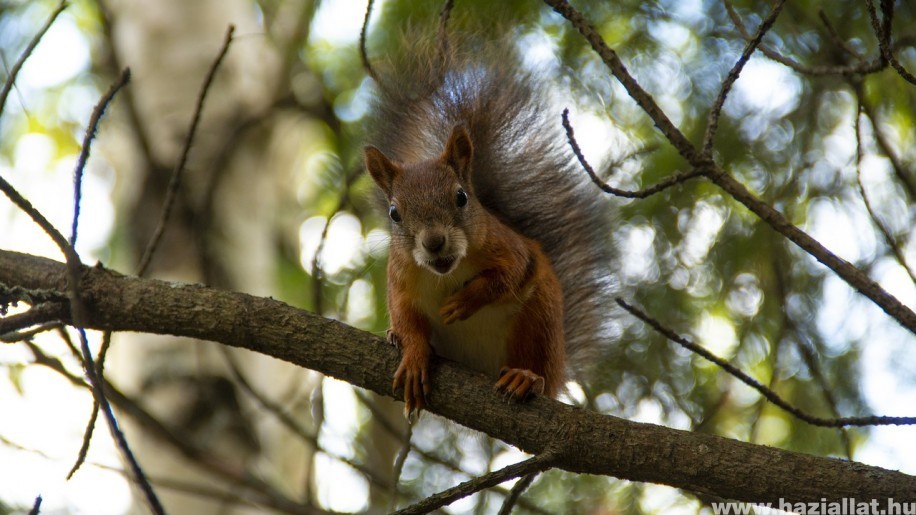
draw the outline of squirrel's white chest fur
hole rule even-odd
[[[445,325],[442,321],[439,311],[447,297],[458,290],[478,272],[467,261],[463,261],[447,276],[437,275],[428,271],[423,271],[420,277],[418,307],[429,320],[432,328],[431,344],[437,355],[459,362],[486,374],[495,377],[506,363],[508,338],[511,325],[520,308],[517,304],[495,303],[485,306],[466,320]]]

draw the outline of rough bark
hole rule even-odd
[[[536,455],[549,449],[556,454],[553,466],[573,472],[608,475],[627,480],[665,484],[706,495],[751,502],[828,502],[844,498],[916,501],[916,477],[859,463],[797,453],[706,434],[694,433],[602,415],[541,397],[525,404],[508,404],[492,392],[491,381],[445,361],[437,361],[433,370],[428,410],[507,442]],[[135,278],[98,268],[86,268],[82,288],[91,328],[178,335],[215,341],[229,346],[245,348],[332,376],[384,395],[390,395],[391,378],[398,361],[398,353],[378,337],[271,299],[193,285]],[[36,289],[66,290],[66,275],[63,263],[10,251],[0,251],[0,284]]]

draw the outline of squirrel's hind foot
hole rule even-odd
[[[526,369],[503,367],[500,372],[500,376],[496,383],[495,388],[498,392],[504,393],[510,400],[522,401],[528,398],[532,393],[543,394],[545,389],[545,381],[543,377],[531,371]]]

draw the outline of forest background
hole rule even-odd
[[[677,344],[620,306],[607,306],[616,340],[589,384],[572,385],[565,401],[613,416],[916,474],[915,428],[868,416],[916,416],[914,235],[916,62],[912,1],[699,1],[579,2],[573,4],[613,52],[601,54],[576,22],[537,1],[456,2],[447,19],[448,30],[484,35],[511,34],[528,61],[556,80],[558,126],[565,107],[584,155],[607,184],[638,196],[616,194],[619,297],[649,317],[743,371],[798,412],[783,410],[724,368]],[[77,252],[83,263],[128,273],[269,297],[378,335],[384,334],[386,227],[361,164],[362,124],[374,87],[363,61],[408,51],[399,36],[410,25],[436,35],[444,18],[440,2],[378,1],[366,26],[365,55],[360,52],[365,2],[78,0],[65,6],[45,1],[0,3],[0,40],[6,85],[0,118],[0,175],[66,236],[74,227],[74,170],[83,168]],[[157,499],[172,513],[387,511],[526,458],[517,448],[428,415],[409,432],[397,402],[274,358],[217,343],[158,335],[115,331],[104,363],[118,422]],[[16,281],[28,275],[10,264],[29,265],[11,250],[63,261],[59,247],[13,201],[0,202],[0,284],[4,301],[21,300],[0,320],[7,343],[0,348],[0,513],[28,511],[42,495],[42,512],[117,513],[148,510],[151,501],[99,416],[85,462],[69,480],[94,409],[78,331],[61,327],[58,313],[23,325],[23,316],[60,301]],[[536,512],[648,513],[709,511],[710,491],[551,470],[536,477],[515,508]],[[503,503],[512,482],[451,503],[454,512],[492,513]],[[853,268],[823,265],[826,256],[781,223],[791,223]],[[94,111],[108,91],[113,92],[86,161]],[[97,357],[107,336],[90,330],[86,342]],[[28,46],[47,23],[47,31],[32,51]],[[161,239],[147,258],[149,243],[161,230]],[[212,317],[228,324],[231,312]],[[411,452],[399,452],[409,435]]]

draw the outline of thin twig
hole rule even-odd
[[[42,503],[42,499],[41,495],[40,495],[36,497],[36,498],[30,511],[29,510],[29,515],[38,515],[40,512],[40,507]]]
[[[855,116],[855,121],[854,126],[856,145],[856,181],[860,195],[862,199],[867,212],[872,221],[882,235],[887,245],[893,254],[896,260],[907,273],[914,284],[916,284],[916,275],[907,262],[904,253],[889,230],[879,218],[873,208],[862,181],[861,171],[863,158],[861,128],[860,120],[864,115],[861,103],[861,92],[857,91],[858,97],[860,101]]]
[[[7,342],[7,337],[13,338],[14,333],[39,324],[55,323],[59,319],[66,313],[66,305],[60,302],[46,302],[32,306],[28,311],[9,316],[0,318],[0,335],[2,335],[2,341]]]
[[[875,112],[872,106],[865,97],[860,95],[860,104],[870,122],[875,140],[879,147],[890,162],[895,175],[904,188],[910,201],[916,201],[916,181],[911,177],[909,172],[892,148],[891,144],[880,125]]]
[[[67,8],[68,4],[66,0],[62,0],[58,6],[51,14],[45,24],[33,38],[27,46],[11,69],[0,93],[0,115],[2,113],[9,94],[21,69],[39,43],[42,38],[53,24],[58,16]]]
[[[699,176],[703,173],[700,169],[694,169],[689,172],[676,174],[662,181],[655,185],[645,189],[636,191],[628,191],[612,187],[598,177],[594,170],[584,156],[575,138],[574,131],[568,119],[569,109],[564,109],[562,116],[562,124],[566,132],[567,138],[570,146],[580,163],[594,183],[600,188],[607,193],[626,198],[637,198],[642,199],[675,185]]]
[[[18,208],[24,212],[48,235],[61,251],[68,261],[75,256],[75,253],[65,237],[26,199],[7,181],[0,175],[0,189]]]
[[[859,64],[847,65],[821,66],[811,66],[805,65],[791,58],[787,57],[762,44],[759,49],[768,58],[792,69],[799,73],[814,76],[827,76],[838,75],[849,76],[870,74],[883,70],[888,65],[879,57],[869,60],[861,60]],[[743,39],[750,40],[752,37],[738,15],[730,0],[723,0],[728,15]]]
[[[878,41],[882,58],[905,80],[910,83],[916,85],[916,77],[905,69],[892,53],[890,40],[891,32],[890,27],[893,15],[893,2],[882,0],[882,11],[884,16],[883,25],[879,22],[873,0],[866,0],[867,9],[872,26]]]
[[[394,512],[398,504],[400,478],[403,471],[404,465],[411,449],[411,441],[413,430],[413,425],[408,424],[401,448],[397,455],[393,466],[392,479],[390,494],[389,512]]]
[[[95,106],[85,133],[74,174],[74,209],[71,228],[70,245],[75,247],[76,243],[82,191],[83,172],[88,160],[92,140],[95,138],[102,116],[116,93],[130,81],[130,68],[124,68],[118,78]]]
[[[777,210],[751,193],[744,185],[722,170],[714,166],[712,170],[704,173],[706,177],[751,211],[778,232],[833,271],[848,284],[860,293],[871,300],[900,324],[911,332],[916,333],[916,313],[872,279],[865,273],[829,250],[825,246],[790,222]]]
[[[916,417],[871,416],[865,417],[842,417],[829,419],[813,416],[795,407],[733,365],[713,354],[704,348],[682,337],[645,313],[617,297],[616,302],[626,310],[672,341],[712,362],[737,379],[756,390],[772,403],[798,418],[812,425],[824,427],[865,426],[890,425],[916,425]]]
[[[407,508],[397,511],[394,515],[407,515],[427,513],[441,507],[485,489],[515,478],[550,468],[556,456],[555,452],[548,450],[529,459],[473,479],[452,488],[433,495]]]
[[[806,338],[801,328],[796,325],[787,310],[783,309],[781,313],[780,333],[773,339],[774,347],[771,352],[778,353],[781,342],[787,339],[790,332],[797,348],[810,372],[834,418],[840,417],[840,411],[833,393],[834,388],[829,383],[822,370],[814,342]],[[777,302],[784,304],[790,303],[790,293],[788,285],[792,282],[789,271],[791,267],[786,264],[786,254],[783,246],[779,252],[774,253],[770,265],[775,288]],[[852,460],[853,451],[848,427],[840,427],[836,429],[844,446],[847,459]],[[762,396],[760,400],[762,405],[767,402]],[[774,380],[777,374],[773,374]]]
[[[234,25],[229,25],[222,47],[207,73],[202,87],[199,93],[191,123],[182,152],[171,176],[158,223],[138,265],[138,276],[143,276],[161,239],[173,207],[180,186],[183,173],[192,144],[195,138],[205,100],[216,73],[228,50],[235,29]]]
[[[710,157],[722,109],[727,96],[733,85],[738,78],[743,68],[759,45],[765,35],[775,22],[785,3],[785,0],[779,0],[772,9],[767,17],[760,25],[754,37],[747,42],[741,56],[731,69],[723,81],[718,95],[709,114],[708,121],[701,152],[705,156]]]
[[[361,29],[359,43],[359,47],[362,64],[367,73],[377,84],[381,84],[378,75],[372,67],[368,57],[366,46],[367,32],[370,18],[374,2],[374,0],[369,0],[367,6],[366,12],[363,24]]]
[[[691,165],[718,186],[776,230],[828,267],[851,286],[871,300],[911,332],[916,333],[916,313],[850,263],[831,252],[819,242],[791,223],[778,211],[754,195],[741,183],[726,173],[708,157],[698,152],[692,144],[671,122],[651,97],[629,74],[617,55],[586,20],[564,0],[544,0],[570,21],[587,40],[631,95],[653,120],[669,141]]]
[[[27,330],[8,332],[0,332],[0,342],[5,343],[15,343],[32,339],[39,334],[56,329],[62,326],[60,321],[52,321],[50,322],[46,322]]]
[[[796,347],[799,351],[805,364],[810,372],[815,383],[817,384],[826,403],[834,417],[840,417],[837,401],[833,394],[833,390],[825,377],[818,361],[818,355],[810,343],[803,340],[797,330],[796,332]],[[848,427],[839,427],[837,429],[845,451],[847,459],[852,460],[853,450]]]
[[[136,481],[144,495],[151,511],[157,515],[163,515],[165,511],[128,444],[124,435],[119,427],[109,403],[104,393],[102,380],[97,374],[85,330],[80,323],[76,328],[79,335],[81,348],[86,374],[89,379],[94,399],[105,417],[114,440],[127,461]],[[74,312],[74,323],[78,320]]]
[[[787,317],[784,311],[780,326],[780,334],[775,335],[771,340],[773,343],[769,350],[768,355],[769,380],[767,381],[766,388],[774,392],[776,387],[779,374],[780,365],[779,361],[780,357],[780,347],[783,341],[787,322]],[[748,441],[754,443],[759,443],[758,437],[760,426],[761,418],[765,409],[768,405],[767,399],[761,396],[755,404],[753,418],[750,424],[750,428]]]
[[[85,461],[87,456],[100,408],[100,404],[94,400],[91,413],[85,429],[81,447],[78,453],[77,459],[66,477],[69,480],[79,469]],[[112,331],[105,331],[103,334],[103,342],[98,356],[96,360],[96,372],[99,378],[104,378],[104,364],[108,349],[109,349],[112,335]]]
[[[69,481],[80,468],[86,460],[100,409],[100,404],[94,400],[90,416],[85,429],[81,445],[76,460],[65,478]]]
[[[522,494],[534,481],[541,471],[536,471],[526,475],[513,486],[508,496],[505,497],[503,502],[497,515],[510,515],[514,507]]]
[[[228,348],[224,346],[218,346],[229,367],[230,373],[235,381],[241,386],[243,390],[272,415],[285,427],[304,441],[308,443],[317,451],[322,452],[331,458],[347,465],[364,475],[369,481],[380,488],[388,488],[389,484],[368,467],[353,460],[328,451],[320,446],[318,434],[305,428],[284,410],[282,406],[274,402],[267,396],[255,389],[243,374],[235,359]]]
[[[80,212],[83,173],[88,160],[92,141],[95,137],[102,117],[115,94],[130,81],[130,68],[125,68],[120,74],[117,80],[113,83],[94,108],[82,142],[81,149],[74,175],[74,204],[70,238],[69,242],[71,246],[75,247],[78,234],[78,224]],[[95,426],[102,403],[94,396],[92,409],[77,458],[67,476],[68,480],[77,472],[87,456]],[[100,361],[96,366],[95,374],[98,378],[102,378],[101,369],[102,365]],[[144,491],[151,487],[142,484],[142,475],[138,475],[137,479]],[[84,347],[84,355],[91,356],[87,343]],[[110,342],[110,332],[105,332],[105,340]],[[86,367],[92,366],[90,357]],[[154,493],[151,498],[148,494],[149,499],[156,498]],[[81,340],[85,337],[81,334]],[[96,383],[101,383],[97,379]]]
[[[321,260],[328,235],[330,224],[334,216],[340,212],[349,204],[350,198],[350,189],[355,181],[361,176],[363,171],[360,166],[348,173],[345,178],[337,204],[332,212],[326,219],[320,235],[319,243],[312,259],[310,270],[313,281],[313,311],[319,314],[324,314],[323,301],[322,293],[324,280],[322,276]]]
[[[354,392],[357,397],[370,412],[374,423],[380,423],[383,429],[394,438],[409,441],[408,433],[413,429],[407,424],[407,431],[403,432],[394,427],[385,412],[381,410],[369,395],[355,388]],[[411,443],[410,451],[414,453],[427,462],[439,465],[453,472],[468,476],[473,475],[458,465],[417,446]],[[525,499],[521,499],[518,505],[533,513],[547,514],[549,513]],[[502,495],[509,495],[509,490],[499,487],[493,489]]]
[[[666,138],[687,161],[692,163],[696,162],[698,157],[696,149],[690,141],[671,121],[649,93],[645,91],[631,75],[614,50],[609,47],[601,36],[588,21],[565,0],[543,0],[557,12],[567,19],[586,39],[612,73],[624,87],[628,93],[647,114]]]
[[[858,60],[862,60],[862,55],[844,40],[830,21],[825,11],[822,8],[818,10],[818,16],[836,45],[849,55]]]

